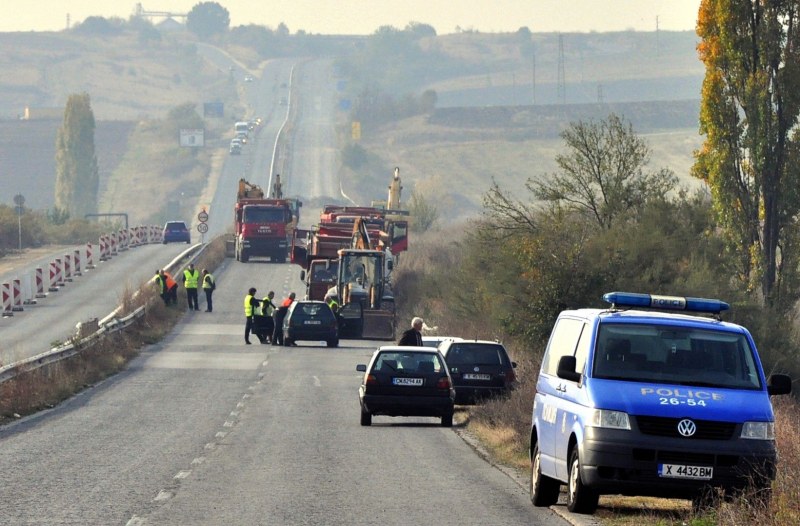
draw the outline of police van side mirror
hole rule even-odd
[[[575,356],[562,356],[559,360],[557,370],[557,376],[563,379],[578,382],[582,375],[576,371],[576,364],[577,364]]]
[[[775,374],[770,376],[767,383],[768,395],[778,395],[789,394],[791,391],[791,379],[788,375],[780,374]]]

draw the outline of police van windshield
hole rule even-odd
[[[743,389],[759,389],[761,385],[752,350],[744,335],[730,332],[697,329],[658,325],[622,324],[601,324],[594,359],[593,377],[652,383],[663,383]]]

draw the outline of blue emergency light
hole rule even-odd
[[[612,292],[603,295],[603,300],[612,304],[612,307],[634,307],[649,308],[667,310],[678,310],[717,314],[730,308],[729,304],[720,300],[700,298],[667,296],[636,293],[620,292]]]

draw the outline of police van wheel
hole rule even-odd
[[[599,494],[595,491],[583,485],[580,474],[580,460],[577,446],[575,446],[570,455],[568,478],[567,507],[570,512],[584,514],[592,514],[597,509],[599,498]]]
[[[530,499],[533,505],[539,507],[546,507],[557,504],[560,490],[560,483],[556,480],[541,474],[541,455],[537,442],[534,446],[534,449],[531,461],[531,470]]]

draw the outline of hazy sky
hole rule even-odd
[[[283,21],[292,33],[300,29],[310,33],[331,34],[372,34],[379,26],[389,25],[401,28],[411,21],[426,23],[433,26],[439,34],[454,33],[457,27],[485,32],[502,32],[515,31],[524,25],[534,32],[572,32],[633,30],[650,31],[656,30],[656,19],[661,30],[694,30],[700,0],[290,0],[278,2],[266,2],[255,0],[216,0],[230,12],[232,26],[253,23],[274,28]],[[129,18],[137,2],[130,0],[31,0],[27,2],[0,0],[0,31],[41,31],[65,29],[68,14],[73,24],[91,16]],[[145,10],[187,13],[200,0],[146,0],[141,2]]]

